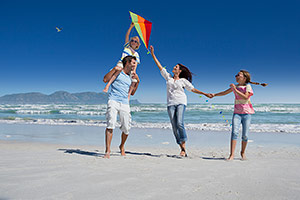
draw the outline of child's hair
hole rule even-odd
[[[132,39],[136,39],[138,41],[138,45],[136,49],[133,50],[138,50],[140,46],[140,40],[138,36],[133,36],[135,37],[131,37],[129,41],[129,44],[128,44],[130,47],[130,43]]]
[[[131,62],[132,59],[136,60],[136,57],[134,56],[129,56],[131,55],[124,57],[122,60],[123,67],[125,67],[125,66],[127,62]]]
[[[246,79],[246,83],[248,83],[258,85],[262,85],[264,87],[268,85],[269,84],[264,83],[252,82],[251,80],[251,76],[249,72],[245,70],[240,70],[240,73],[241,71]]]
[[[192,82],[192,74],[189,69],[185,66],[179,63],[178,64],[180,68],[181,72],[179,75],[179,78],[184,78],[188,80],[190,82]]]

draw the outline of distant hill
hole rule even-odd
[[[0,97],[0,104],[103,104],[107,103],[108,98],[108,94],[106,93],[87,92],[77,93],[71,93],[64,91],[57,91],[52,94],[48,95],[36,92],[26,93],[13,94],[7,95]],[[131,99],[130,104],[139,104],[141,103],[137,100],[132,100]]]

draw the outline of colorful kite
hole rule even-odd
[[[134,23],[136,29],[146,48],[148,49],[150,36],[152,27],[152,23],[150,21],[146,20],[140,16],[129,11],[130,13],[131,18],[133,23]]]

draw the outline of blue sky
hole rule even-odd
[[[193,84],[197,89],[207,92],[218,92],[227,89],[230,83],[235,83],[234,75],[241,69],[246,69],[251,73],[253,81],[269,83],[269,87],[253,86],[255,95],[251,98],[254,103],[271,102],[294,103],[300,103],[299,83],[300,65],[300,1],[226,1],[222,0],[208,1],[129,1],[63,1],[18,1],[0,0],[0,64],[1,68],[0,79],[0,96],[7,94],[26,92],[40,92],[48,94],[61,90],[72,92],[94,91],[101,92],[105,85],[102,81],[103,76],[114,66],[120,57],[123,47],[125,34],[130,24],[129,11],[135,12],[153,23],[152,32],[150,42],[155,48],[155,52],[161,63],[171,71],[174,65],[179,62],[187,66],[194,73]],[[138,50],[142,60],[137,71],[142,81],[135,97],[142,102],[166,102],[166,88],[165,83],[151,57],[143,46]],[[189,101],[202,103],[206,100],[195,94],[187,92]],[[225,97],[217,97],[211,101],[216,102],[233,102],[233,94]],[[63,27],[63,31],[56,33],[55,26]],[[134,29],[131,36],[138,35]]]

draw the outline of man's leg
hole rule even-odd
[[[113,133],[113,129],[110,129],[106,128],[105,135],[105,140],[106,148],[104,158],[110,158],[110,156],[111,148],[110,150],[111,144]]]
[[[107,106],[106,118],[107,120],[107,127],[105,131],[105,141],[106,147],[105,154],[104,158],[110,158],[110,154],[111,150],[110,148],[113,134],[113,130],[115,127],[116,122],[117,118],[117,102],[110,100],[109,99]]]
[[[119,147],[120,149],[121,155],[123,156],[127,155],[125,153],[125,143],[128,137],[129,132],[130,128],[131,120],[130,108],[128,104],[122,104],[121,107],[119,114],[121,126],[120,128],[122,132],[121,139],[121,143]]]
[[[120,147],[119,145],[121,155],[123,156],[127,155],[125,153],[125,148],[124,148],[126,140],[127,140],[128,134],[125,134],[123,131],[121,137],[121,142]]]

